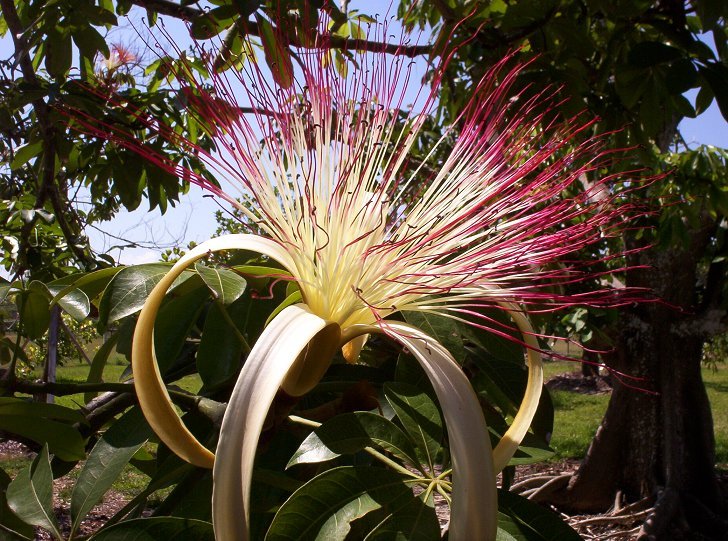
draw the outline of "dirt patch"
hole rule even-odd
[[[550,390],[556,390],[572,392],[591,395],[598,394],[608,394],[613,390],[609,376],[601,376],[601,375],[586,377],[579,371],[565,373],[554,376],[547,381],[545,385]]]
[[[95,506],[82,522],[76,535],[90,535],[102,527],[109,519],[126,505],[129,500],[120,492],[111,490],[105,494],[102,502]],[[53,481],[54,505],[54,512],[63,534],[68,535],[71,529],[70,504],[70,496],[75,480],[67,475]],[[35,458],[36,453],[24,444],[11,440],[0,440],[0,461],[10,459],[25,458],[30,461]],[[52,540],[51,534],[43,530],[36,529],[36,541]]]

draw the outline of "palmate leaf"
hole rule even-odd
[[[408,502],[413,498],[411,489],[404,481],[408,478],[401,474],[387,469],[349,466],[345,466],[326,471],[313,479],[299,489],[284,503],[276,514],[266,536],[266,541],[306,540],[335,541],[344,539],[351,529],[351,522],[373,511],[384,508],[389,509],[406,509]]]
[[[195,269],[202,279],[212,292],[216,299],[220,301],[223,305],[228,305],[236,301],[245,291],[247,284],[246,280],[238,274],[230,270],[222,268],[219,269],[206,266],[200,263],[195,263]]]
[[[44,446],[31,465],[20,471],[14,480],[8,485],[6,494],[8,506],[16,515],[29,524],[43,528],[49,531],[58,539],[62,539],[53,509],[52,475],[47,446]]]
[[[155,541],[164,540],[187,541],[215,541],[212,525],[208,522],[192,519],[173,517],[154,517],[150,518],[135,519],[122,522],[101,531],[91,537],[88,541]]]
[[[415,443],[418,457],[421,463],[426,464],[432,471],[436,462],[436,458],[442,447],[443,435],[442,419],[438,407],[427,394],[415,386],[400,382],[390,382],[385,384],[384,389],[385,396],[402,423],[406,431]]]
[[[511,537],[504,536],[504,541],[512,539],[519,541],[580,541],[581,537],[555,513],[527,499],[505,490],[498,489],[499,516],[498,520],[499,530],[499,541],[501,537],[501,531],[505,531]]]
[[[403,497],[396,502],[386,507],[372,512],[352,524],[353,538],[357,539],[361,538],[367,541],[431,541],[440,540],[440,527],[431,497],[426,503],[422,498],[411,495],[409,498]]]
[[[413,466],[418,464],[414,448],[409,437],[393,423],[380,415],[368,412],[355,412],[339,415],[328,421],[312,432],[304,441],[289,462],[287,467],[302,463],[323,462],[337,457],[343,454],[353,454],[369,446],[375,446],[383,449]]]
[[[100,500],[138,449],[145,443],[152,433],[139,408],[133,408],[126,413],[107,430],[91,451],[80,473],[71,497],[71,503],[72,531],[75,532],[86,515]]]
[[[23,437],[41,444],[46,444],[52,453],[62,460],[71,461],[79,460],[85,458],[84,442],[78,430],[71,423],[82,423],[86,420],[80,412],[59,405],[33,402],[27,400],[8,397],[0,397],[0,429]]]

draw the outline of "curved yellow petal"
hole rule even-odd
[[[528,382],[521,405],[511,425],[493,451],[493,460],[496,473],[500,471],[507,466],[527,432],[537,410],[543,385],[543,368],[539,345],[535,337],[534,330],[524,312],[517,304],[504,302],[500,305],[506,309],[522,334],[524,342],[527,346],[526,353],[528,368]]]
[[[154,352],[153,329],[157,313],[167,291],[174,281],[190,264],[212,252],[235,249],[241,249],[255,251],[274,259],[289,270],[293,265],[289,256],[281,246],[270,240],[253,235],[240,234],[223,236],[201,244],[186,254],[179,260],[153,289],[140,313],[135,330],[132,349],[132,366],[134,377],[134,383],[140,405],[149,424],[162,441],[174,452],[185,460],[197,466],[212,468],[214,455],[200,443],[187,429],[177,414],[159,372]]]
[[[420,363],[431,382],[439,400],[445,420],[453,466],[453,489],[449,539],[453,541],[475,540],[490,541],[496,539],[498,507],[495,470],[491,458],[491,445],[485,419],[477,397],[468,379],[450,353],[437,341],[422,331],[405,323],[388,321],[385,326],[390,331],[388,335],[408,348]]]
[[[346,361],[351,364],[354,364],[358,361],[359,355],[368,338],[368,334],[362,334],[345,343],[342,347],[342,354]]]
[[[279,388],[291,371],[296,372],[296,364],[310,354],[310,347],[318,342],[329,344],[327,351],[317,350],[316,354],[329,356],[329,361],[338,347],[340,336],[339,326],[328,322],[311,313],[305,305],[294,305],[286,308],[276,316],[260,336],[248,357],[238,378],[223,419],[213,472],[213,524],[216,538],[222,541],[245,541],[249,540],[248,523],[250,504],[250,485],[258,440],[270,406]]]

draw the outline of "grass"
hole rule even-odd
[[[562,391],[551,391],[555,411],[554,430],[551,445],[556,452],[554,459],[571,458],[579,459],[583,457],[600,423],[609,402],[609,395],[587,395]],[[712,410],[716,443],[716,463],[724,470],[728,465],[728,366],[719,366],[717,371],[704,367],[702,373]],[[544,363],[545,379],[561,373],[579,370],[580,366],[572,362],[555,361]]]
[[[716,437],[716,461],[723,469],[728,468],[728,366],[720,366],[716,372],[710,369],[703,369],[703,378],[711,405],[713,416],[715,439]]]

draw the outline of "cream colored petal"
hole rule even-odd
[[[501,303],[501,306],[507,310],[519,329],[527,346],[526,353],[528,368],[528,382],[521,405],[511,425],[493,451],[493,460],[496,473],[500,471],[507,466],[527,432],[537,410],[543,385],[543,369],[539,345],[535,337],[535,333],[523,310],[518,305],[511,303]]]
[[[214,455],[200,443],[187,429],[177,414],[160,375],[155,356],[153,342],[153,328],[157,313],[167,291],[174,281],[190,264],[210,253],[224,250],[241,249],[255,251],[274,259],[288,269],[292,266],[290,257],[281,246],[270,240],[258,236],[241,234],[223,236],[200,244],[181,258],[153,289],[140,313],[134,335],[132,350],[132,365],[135,386],[140,405],[150,425],[164,443],[183,459],[197,466],[212,468]]]
[[[385,326],[388,335],[408,348],[420,363],[434,387],[444,415],[453,465],[453,482],[452,505],[449,537],[450,541],[490,541],[496,538],[498,509],[495,470],[491,458],[491,445],[485,420],[477,397],[469,381],[457,363],[447,350],[433,338],[416,328],[400,322],[388,321]]]
[[[308,345],[323,337],[322,341],[334,344],[329,350],[321,353],[331,356],[337,348],[340,334],[338,325],[331,324],[311,313],[305,305],[295,305],[286,308],[273,320],[260,336],[248,357],[238,378],[222,423],[213,472],[213,523],[216,539],[223,541],[248,541],[249,534],[250,485],[258,440],[270,406],[279,388],[296,361],[305,357]]]

